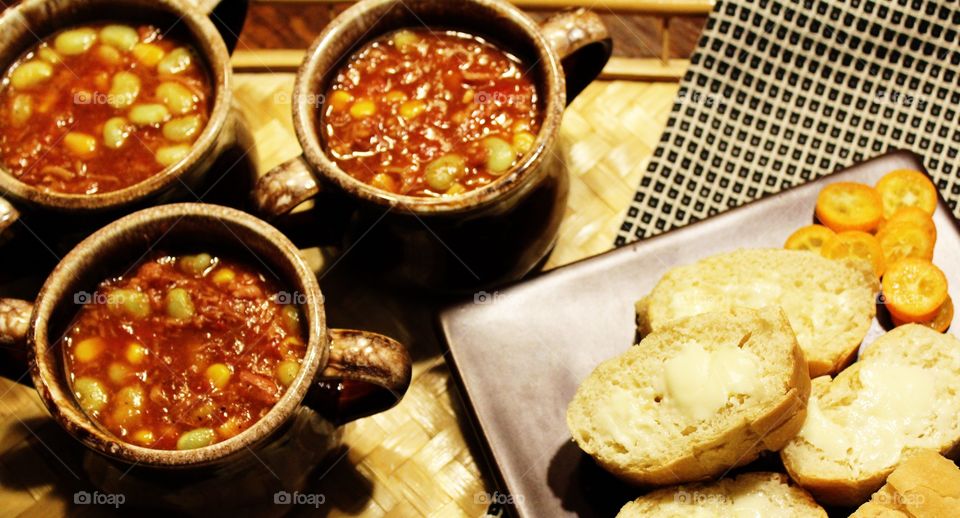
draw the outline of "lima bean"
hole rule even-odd
[[[101,382],[93,378],[87,377],[82,377],[75,380],[73,384],[74,392],[79,404],[83,410],[89,413],[95,413],[102,409],[107,403],[109,399],[105,388]]]
[[[182,144],[180,145],[159,147],[154,155],[157,162],[166,167],[173,165],[186,157],[190,150],[190,146],[186,144]]]
[[[108,308],[111,312],[118,313],[124,313],[136,319],[140,319],[149,316],[151,311],[148,297],[145,293],[132,289],[121,288],[114,290],[108,294],[107,301]]]
[[[166,311],[169,317],[179,320],[185,320],[191,318],[195,312],[195,308],[190,295],[184,288],[174,288],[167,293],[166,300]]]
[[[141,126],[150,126],[159,124],[169,119],[170,113],[164,105],[160,104],[138,104],[131,107],[128,113],[129,120],[135,124]]]
[[[103,139],[106,146],[111,149],[120,149],[124,144],[131,133],[132,129],[127,120],[122,117],[114,117],[107,120],[103,128]]]
[[[117,109],[123,109],[128,107],[134,103],[139,95],[141,88],[141,82],[139,77],[131,72],[122,71],[114,75],[111,81],[111,86],[108,97],[108,101],[111,106]]]
[[[161,99],[168,109],[173,113],[177,115],[183,115],[194,110],[196,101],[193,93],[181,84],[174,82],[164,82],[157,87],[156,92],[157,97]]]
[[[199,115],[191,115],[186,117],[170,120],[164,124],[162,130],[163,136],[169,140],[176,142],[185,142],[193,140],[197,135],[201,127],[201,121]]]
[[[157,65],[157,69],[160,74],[167,74],[171,75],[180,73],[189,68],[193,59],[190,51],[182,47],[178,47],[165,56]]]
[[[516,157],[516,152],[509,143],[502,139],[495,137],[489,137],[481,141],[487,153],[486,164],[488,171],[495,176],[500,176],[510,169]]]
[[[35,60],[23,63],[11,72],[10,79],[10,84],[17,89],[27,89],[49,80],[53,74],[53,68],[48,62]]]
[[[78,55],[87,52],[97,40],[97,32],[91,28],[78,28],[65,31],[59,34],[54,41],[54,47],[59,54],[70,55]]]
[[[33,113],[33,102],[31,96],[24,94],[13,96],[11,103],[11,122],[15,125],[20,126],[27,122],[31,117]]]
[[[465,174],[466,170],[466,164],[465,160],[461,155],[451,154],[440,157],[427,165],[424,175],[427,182],[431,189],[437,192],[445,192],[453,185],[456,180]]]
[[[214,442],[216,436],[214,430],[209,428],[199,428],[184,433],[179,438],[177,442],[177,449],[182,450],[188,450],[208,446]]]
[[[139,41],[139,35],[135,29],[128,26],[111,24],[103,27],[100,31],[99,37],[103,43],[122,51],[130,51]]]

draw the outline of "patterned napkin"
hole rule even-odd
[[[719,1],[705,27],[662,136],[618,234],[616,245],[658,234],[804,182],[893,149],[910,149],[919,154],[956,216],[960,216],[960,163],[957,159],[960,148],[960,7],[955,3],[918,0],[791,1],[787,0]]]

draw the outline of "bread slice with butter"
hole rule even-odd
[[[800,428],[811,386],[804,357],[787,320],[780,308],[753,309],[735,308],[691,317],[649,335],[620,356],[603,362],[582,382],[568,408],[566,421],[576,443],[604,468],[628,482],[643,485],[667,485],[706,479],[753,460],[764,450],[778,451]]]
[[[685,485],[657,490],[626,504],[618,514],[618,518],[727,517],[827,518],[827,513],[804,490],[789,484],[788,476],[778,473],[752,472],[710,483]]]
[[[875,316],[875,298],[879,288],[873,269],[866,263],[829,260],[811,252],[776,249],[745,249],[710,257],[695,263],[675,268],[667,273],[649,294],[636,304],[638,331],[641,336],[668,326],[672,321],[697,314],[736,306],[756,308],[778,305],[783,308],[803,350],[810,369],[811,377],[838,372],[853,359]]]
[[[888,477],[885,485],[871,497],[871,499],[852,514],[850,518],[940,518],[960,515],[960,470],[954,462],[945,458],[934,451],[922,451],[902,462]]]
[[[960,441],[960,340],[919,325],[912,324],[899,327],[881,336],[861,353],[861,359],[834,378],[822,377],[815,379],[806,420],[800,432],[781,452],[781,458],[790,476],[824,504],[852,507],[862,503],[883,484],[889,474],[902,462],[923,450],[933,450],[953,456]]]

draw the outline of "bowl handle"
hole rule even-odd
[[[8,201],[0,196],[0,242],[2,242],[9,238],[12,231],[10,228],[19,218],[19,211]]]
[[[26,337],[28,332],[29,323],[33,310],[33,303],[24,300],[7,298],[0,298],[0,351],[6,351],[5,356],[10,357],[20,363],[26,363],[27,355]]]
[[[400,401],[410,384],[412,368],[411,358],[403,345],[388,337],[370,332],[345,329],[331,329],[329,333],[330,339],[330,355],[326,366],[318,376],[306,398],[305,403],[335,424],[339,425],[389,409]]]
[[[184,2],[201,14],[208,17],[213,22],[224,41],[228,49],[232,53],[236,46],[249,9],[249,0],[188,0]]]
[[[613,42],[606,27],[598,15],[583,8],[564,12],[551,17],[542,23],[541,30],[549,45],[560,58],[566,80],[567,104],[571,102],[594,80],[599,76],[612,54]]]
[[[289,213],[293,208],[314,197],[320,192],[320,188],[311,169],[302,154],[277,166],[259,179],[253,189],[252,196],[253,205],[258,214],[269,220]]]

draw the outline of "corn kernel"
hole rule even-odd
[[[387,93],[385,97],[386,101],[393,104],[394,103],[402,102],[407,100],[409,98],[404,92],[394,90]]]
[[[220,363],[214,363],[205,369],[205,375],[214,387],[218,389],[223,389],[229,382],[232,374],[229,367],[227,365]]]
[[[93,337],[82,340],[75,345],[74,350],[74,356],[77,361],[84,362],[88,362],[94,360],[105,348],[105,341],[99,337]]]
[[[222,438],[226,439],[232,437],[236,435],[240,432],[240,423],[234,418],[232,417],[227,419],[222,425],[217,428],[217,432]]]
[[[411,100],[403,103],[400,108],[399,112],[401,116],[408,120],[414,119],[425,111],[426,107],[425,103],[419,100]]]
[[[388,192],[397,192],[397,183],[390,174],[378,173],[369,181],[372,186]]]
[[[148,350],[141,344],[137,342],[133,342],[128,345],[125,353],[125,357],[129,363],[136,365],[140,364],[144,359],[148,353]]]
[[[70,153],[81,158],[87,158],[92,156],[96,153],[97,147],[97,140],[92,136],[84,133],[76,132],[70,132],[63,139],[64,144]]]
[[[292,384],[296,377],[300,369],[300,365],[297,361],[285,360],[279,363],[276,373],[278,381],[284,386],[288,386]]]
[[[353,102],[354,98],[349,92],[338,90],[331,94],[329,101],[332,108],[336,111],[341,111],[345,109]]]
[[[121,363],[113,362],[108,367],[108,379],[115,384],[121,385],[126,381],[130,374],[130,369]]]
[[[134,433],[131,438],[132,438],[133,442],[137,443],[141,445],[147,446],[151,444],[155,441],[155,437],[152,431],[146,429],[142,429]]]
[[[361,118],[365,118],[373,115],[377,112],[377,108],[374,102],[368,99],[363,98],[356,101],[350,108],[349,112],[351,116],[358,119]]]
[[[165,54],[164,50],[160,47],[156,45],[148,43],[138,43],[133,46],[132,53],[133,55],[138,61],[147,66],[156,66],[163,58]]]
[[[220,286],[224,286],[229,284],[234,281],[236,276],[234,271],[229,268],[221,268],[216,271],[212,277],[212,281],[215,285]]]
[[[525,131],[520,131],[515,134],[512,139],[513,146],[519,153],[524,154],[528,152],[532,149],[536,137],[532,133]]]
[[[458,182],[452,185],[444,194],[452,196],[464,193],[466,189],[464,185]]]

